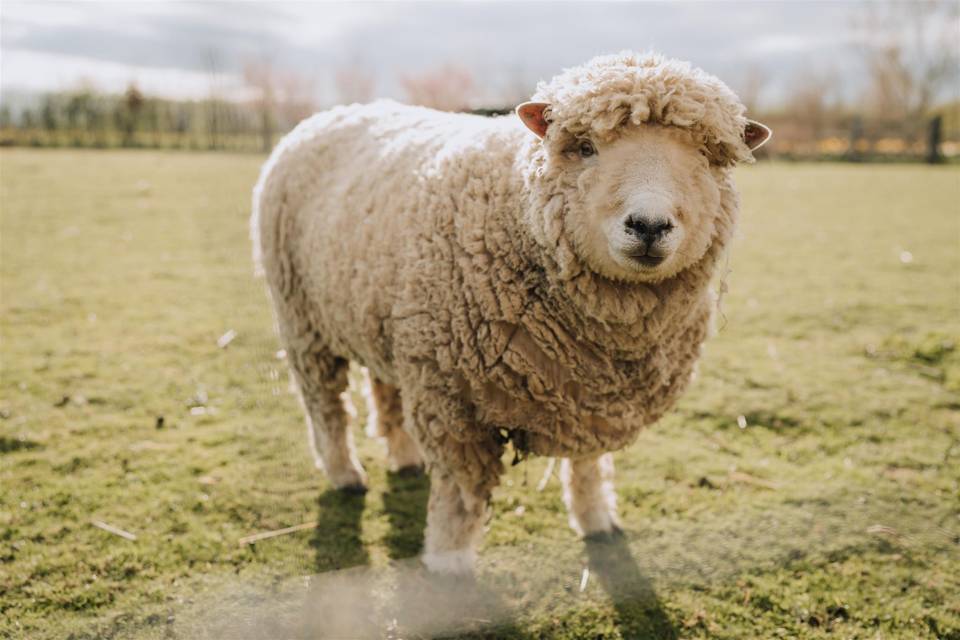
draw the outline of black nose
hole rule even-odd
[[[649,243],[655,242],[667,233],[673,229],[673,224],[668,220],[664,218],[657,218],[653,219],[646,217],[641,214],[631,214],[626,218],[625,223],[626,228],[629,233]]]

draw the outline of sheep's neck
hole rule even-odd
[[[730,171],[716,168],[714,177],[721,191],[721,208],[715,217],[714,241],[700,260],[669,279],[656,283],[633,284],[614,281],[592,271],[576,254],[562,223],[568,217],[562,188],[554,179],[540,173],[542,160],[536,148],[528,145],[522,148],[520,166],[530,167],[517,187],[524,210],[504,221],[506,238],[513,243],[505,255],[516,256],[517,264],[511,265],[517,272],[531,274],[521,283],[530,305],[538,299],[552,317],[580,342],[602,351],[612,349],[617,358],[634,351],[644,352],[648,343],[663,332],[685,332],[691,324],[708,322],[711,303],[709,288],[733,231],[738,202]]]
[[[674,277],[658,283],[624,283],[611,280],[592,271],[578,260],[573,264],[560,265],[551,249],[543,246],[528,225],[533,215],[520,215],[504,221],[506,232],[500,236],[509,246],[497,252],[512,259],[511,272],[524,275],[512,281],[499,283],[514,290],[512,298],[525,299],[523,308],[504,315],[504,320],[517,321],[537,310],[535,315],[546,314],[572,334],[576,341],[602,351],[612,348],[621,355],[633,350],[643,350],[651,335],[659,332],[653,328],[669,321],[675,331],[684,331],[685,318],[698,315],[695,311],[708,301],[708,288],[722,247],[719,241],[702,260]]]
[[[712,306],[709,283],[732,231],[736,205],[731,182],[721,186],[732,195],[725,199],[715,242],[701,261],[673,278],[653,285],[623,285],[604,279],[573,260],[559,265],[558,252],[567,249],[544,241],[546,232],[531,225],[531,221],[550,219],[533,208],[540,205],[521,184],[517,186],[527,207],[514,215],[484,221],[484,252],[496,258],[497,269],[471,271],[463,275],[486,326],[475,336],[484,355],[475,379],[484,382],[468,392],[475,397],[479,420],[494,427],[523,429],[525,447],[539,454],[558,455],[614,450],[627,444],[642,426],[653,422],[669,409],[686,387],[708,329]]]
[[[708,273],[688,281],[683,276],[652,286],[616,288],[616,284],[601,280],[586,270],[574,279],[560,279],[549,255],[521,228],[511,224],[505,233],[490,234],[487,246],[508,262],[507,279],[497,279],[497,303],[485,307],[487,326],[480,339],[485,359],[481,386],[470,391],[479,409],[478,419],[495,427],[522,430],[526,450],[545,455],[569,455],[620,448],[633,439],[641,426],[654,422],[671,406],[687,384],[709,322]],[[635,315],[629,322],[609,314],[616,303]]]

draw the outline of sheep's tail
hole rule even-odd
[[[253,190],[250,224],[250,234],[255,277],[265,277],[267,268],[264,263],[270,262],[276,250],[276,222],[273,218],[278,215],[276,199],[278,188],[277,176],[273,176],[282,160],[303,141],[308,137],[304,134],[317,127],[316,123],[321,122],[323,114],[317,114],[301,123],[279,141],[262,167],[256,184]]]
[[[264,217],[268,214],[264,209],[264,198],[266,194],[268,180],[278,160],[280,144],[261,168],[259,177],[252,193],[252,202],[249,233],[252,245],[252,257],[255,277],[260,278],[265,277],[264,254],[264,241],[270,242],[270,238],[263,237],[265,224],[270,224]]]
[[[263,264],[263,252],[260,243],[259,216],[258,195],[255,190],[250,225],[250,235],[252,246],[253,274],[255,278],[263,278],[265,275],[265,270]]]

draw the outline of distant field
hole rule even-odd
[[[960,638],[960,170],[951,167],[764,164],[737,170],[744,203],[740,238],[734,247],[719,333],[709,344],[697,381],[679,407],[617,458],[625,543],[586,546],[568,529],[556,478],[536,490],[548,462],[539,458],[511,468],[496,496],[477,587],[496,600],[489,615],[459,621],[481,638]],[[310,585],[377,583],[377,602],[360,592],[342,611],[375,618],[390,597],[392,575],[420,550],[427,481],[386,474],[380,444],[357,435],[373,489],[363,498],[342,497],[312,468],[301,411],[290,393],[261,282],[253,280],[247,231],[249,194],[262,156],[176,152],[11,150],[0,151],[0,206],[0,638],[239,638],[244,627],[267,637],[295,637],[313,623],[302,601]],[[239,537],[314,520],[320,527],[241,547]],[[424,630],[403,631],[402,621],[379,634],[391,638],[424,637]],[[92,526],[93,518],[136,534],[134,542]],[[225,349],[216,340],[231,329],[237,336]]]

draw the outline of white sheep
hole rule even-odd
[[[769,130],[744,118],[744,107],[722,82],[687,64],[654,55],[621,54],[599,57],[539,85],[533,101],[518,107],[519,119],[444,113],[385,101],[335,108],[307,119],[282,140],[264,167],[254,193],[252,232],[257,261],[265,271],[281,337],[311,428],[319,464],[336,488],[364,491],[367,477],[356,455],[341,400],[350,360],[369,369],[380,434],[387,439],[392,469],[427,464],[431,481],[424,559],[429,570],[470,572],[507,439],[520,452],[563,457],[564,496],[574,528],[586,536],[618,530],[610,456],[670,408],[687,385],[707,332],[713,305],[709,284],[734,228],[739,203],[730,170],[768,137]]]

